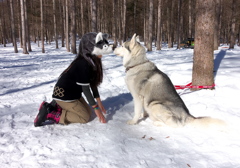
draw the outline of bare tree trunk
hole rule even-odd
[[[230,44],[229,49],[234,49],[235,41],[236,39],[235,34],[236,20],[236,16],[235,18],[236,12],[235,14],[236,9],[235,11],[236,7],[236,0],[232,0],[232,15],[231,20],[232,18],[231,23],[231,32],[230,36],[231,34],[230,40]]]
[[[25,13],[24,8],[25,10],[24,5],[24,0],[19,1],[21,2],[21,16],[22,28],[22,32],[23,46],[23,54],[28,54],[26,43],[27,39],[26,41],[26,32],[25,17]]]
[[[96,0],[92,0],[90,1],[91,7],[90,5],[91,9],[91,22],[92,32],[97,32],[97,1]]]
[[[84,9],[83,4],[84,6],[83,1],[84,0],[81,0],[81,6],[80,4],[81,8],[80,6],[81,14],[81,28],[82,36],[85,32],[85,28],[84,19]]]
[[[196,16],[195,33],[196,31],[195,37],[195,41],[194,56],[193,65],[192,84],[198,86],[206,85],[209,86],[213,85],[214,81],[214,76],[213,72],[214,62],[213,63],[214,57],[213,49],[214,37],[214,32],[215,22],[214,24],[215,18],[214,20],[215,14],[214,16],[215,6],[214,1],[210,0],[197,0],[196,3]]]
[[[75,4],[75,0],[71,0],[70,2],[72,3],[70,3],[71,7],[71,51],[74,55],[75,54],[77,53],[76,46],[76,13]]]
[[[136,14],[137,2],[139,0],[134,0],[134,14],[133,18],[134,16],[133,20],[134,19],[133,23],[134,21],[133,28],[133,32],[136,33],[136,16],[137,12]]]
[[[65,45],[64,41],[65,37],[65,24],[66,26],[65,22],[66,20],[65,13],[66,15],[65,8],[65,0],[60,1],[62,2],[62,9],[61,7],[62,11],[61,9],[62,16],[61,14],[62,18],[62,31],[61,29],[62,35],[62,47],[66,46]]]
[[[222,15],[223,9],[223,4],[222,0],[220,0],[220,7],[219,22],[219,30],[218,34],[219,32],[218,37],[219,37],[218,40],[218,47],[220,45],[221,41],[220,41],[222,37],[222,33],[224,32],[224,29],[222,21],[221,22],[222,18],[223,14]]]
[[[181,32],[181,14],[182,0],[178,0],[178,23],[177,27],[178,31],[177,29],[177,35],[178,39],[176,40],[178,40],[177,49],[180,49],[181,35],[180,36]]]
[[[126,41],[126,0],[123,0],[123,11],[122,9],[123,14],[122,17],[123,15],[122,22],[122,40],[125,41]]]
[[[44,25],[43,10],[43,0],[40,0],[40,6],[41,10],[40,8],[41,12],[41,37],[42,49],[42,53],[45,53],[44,42]]]
[[[173,48],[173,35],[172,37],[173,31],[173,11],[174,1],[173,1],[169,4],[168,5],[167,9],[168,21],[167,19],[168,25],[168,48]]]
[[[214,39],[214,50],[218,50],[219,42],[219,33],[220,17],[220,0],[215,0],[216,2],[215,17],[215,24]]]
[[[113,32],[112,33],[115,47],[116,45],[117,47],[117,41],[116,34],[117,36],[116,29],[116,24],[117,24],[115,16],[116,16],[117,12],[116,13],[116,8],[117,0],[113,0],[113,5],[112,3],[113,7],[113,11],[112,24],[112,30]]]
[[[19,36],[20,48],[22,48],[22,32],[21,17],[21,9],[20,0],[17,1],[18,11],[18,31],[19,29],[18,33],[19,31]]]
[[[238,46],[240,46],[240,25],[239,23],[238,32]]]
[[[5,19],[4,15],[5,11],[4,13],[4,8],[5,7],[1,6],[1,10],[2,8],[1,13],[0,24],[1,22],[0,26],[1,24],[2,34],[2,42],[5,48],[6,46],[6,39],[5,24]]]
[[[157,21],[158,19],[157,24],[157,50],[161,50],[162,44],[162,36],[161,32],[162,28],[161,25],[162,27],[162,22],[161,24],[162,20],[161,16],[162,10],[162,0],[158,0],[158,17]]]
[[[56,47],[57,50],[58,48],[58,41],[57,30],[56,15],[56,4],[55,0],[53,0],[53,16],[54,28],[54,32]]]
[[[148,16],[149,16],[147,11],[148,5],[148,0],[146,0],[145,2],[144,0],[144,5],[146,5],[146,7],[144,9],[144,45],[147,46],[148,44],[148,35],[147,37],[148,33]]]
[[[65,0],[66,4],[66,25],[65,32],[66,42],[66,46],[67,52],[70,52],[69,37],[69,11],[68,13],[69,9],[68,5],[69,7],[68,0]]]
[[[153,30],[153,0],[149,0],[149,20],[148,29],[149,33],[148,40],[149,38],[147,46],[148,51],[152,51],[152,47],[153,33],[152,34]]]
[[[120,13],[120,16],[118,18],[117,16],[118,24],[118,38],[121,45],[123,41],[121,40],[123,40],[122,37],[122,30],[121,32],[122,24],[122,20],[123,20],[121,16],[123,16],[121,13],[122,13],[122,3],[121,5],[122,0],[118,0],[118,13]]]
[[[13,0],[10,0],[10,4],[11,16],[11,24],[12,36],[14,48],[14,52],[17,53],[18,53],[17,45],[16,41],[15,32],[15,26],[14,11],[13,4]]]
[[[28,51],[31,52],[32,51],[31,46],[30,34],[29,29],[28,18],[27,11],[26,0],[24,0],[24,7],[25,11],[24,9],[25,15],[24,13],[25,18],[26,32],[26,36],[28,47]]]
[[[189,20],[189,30],[188,33],[189,31],[188,36],[190,38],[192,38],[192,0],[189,0],[189,14],[188,12]]]

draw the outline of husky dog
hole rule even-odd
[[[131,40],[124,43],[122,46],[115,49],[114,52],[117,55],[123,57],[123,65],[126,69],[126,77],[125,79],[127,86],[133,97],[134,103],[134,115],[133,119],[128,121],[128,124],[132,125],[137,123],[141,116],[143,109],[144,116],[148,115],[150,119],[154,121],[154,125],[159,126],[182,127],[186,125],[190,125],[194,127],[204,127],[224,125],[224,122],[220,120],[207,117],[201,117],[197,118],[191,115],[188,109],[181,98],[176,91],[174,86],[168,76],[157,68],[154,63],[148,60],[146,56],[146,52],[144,47],[139,43],[139,38],[134,34]]]

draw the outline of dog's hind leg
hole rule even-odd
[[[128,121],[127,124],[132,125],[136,124],[138,121],[142,113],[143,106],[142,103],[141,99],[139,97],[135,97],[134,100],[134,115],[133,119]]]
[[[170,110],[171,109],[169,109],[165,106],[161,104],[152,104],[154,105],[150,105],[150,111],[151,109],[150,118],[151,119],[155,122],[153,124],[156,126],[166,126],[175,127],[179,127],[179,123],[178,122],[175,118]]]

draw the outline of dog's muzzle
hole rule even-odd
[[[114,48],[118,48],[116,47],[118,46],[113,43],[112,43],[108,46],[111,46],[113,51],[116,49]]]

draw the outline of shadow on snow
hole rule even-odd
[[[11,89],[9,90],[4,93],[0,94],[0,96],[3,96],[8,94],[15,93],[17,92],[26,90],[31,89],[44,85],[49,84],[55,82],[56,82],[56,80],[52,80],[50,81],[44,82],[39,84],[28,87],[22,88]]]
[[[106,109],[108,114],[106,119],[108,120],[112,120],[114,115],[116,112],[117,111],[122,108],[125,104],[127,104],[133,100],[133,99],[130,93],[122,93],[124,94],[119,94],[119,95],[114,97],[110,97],[103,101],[103,104],[105,108]]]
[[[214,61],[214,77],[216,77],[218,70],[220,66],[221,62],[226,54],[226,50],[221,50],[217,55]]]

